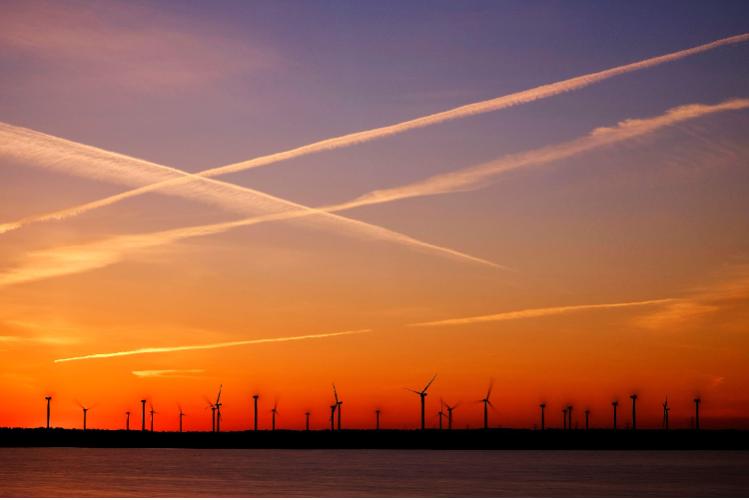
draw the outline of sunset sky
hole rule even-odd
[[[673,427],[688,427],[695,395],[702,397],[704,427],[749,427],[749,74],[749,2],[690,2],[508,1],[144,2],[0,1],[0,362],[0,426],[43,426],[45,394],[53,395],[53,426],[78,427],[86,404],[89,427],[118,428],[144,397],[156,408],[157,430],[175,429],[181,405],[187,429],[210,430],[208,402],[223,383],[223,430],[248,429],[252,393],[261,394],[260,427],[270,427],[270,408],[277,402],[279,427],[302,428],[307,410],[315,428],[327,427],[334,381],[342,398],[344,427],[371,427],[378,407],[385,427],[415,428],[419,422],[419,398],[403,388],[420,388],[436,373],[427,401],[428,423],[434,427],[441,398],[454,405],[456,427],[481,426],[483,393],[494,379],[492,426],[536,426],[539,402],[546,400],[548,425],[561,426],[561,405],[573,404],[581,426],[585,407],[594,426],[609,426],[612,399],[620,399],[623,425],[627,424],[630,393],[639,393],[638,425],[660,426],[662,400],[668,396]]]

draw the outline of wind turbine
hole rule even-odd
[[[258,431],[258,400],[260,396],[260,395],[256,393],[252,396],[253,400],[254,411],[253,422],[253,427],[254,431]]]
[[[131,412],[129,411],[127,411],[125,412],[126,416],[126,431],[129,431],[130,429],[130,418]]]
[[[330,421],[331,431],[335,431],[335,414],[337,407],[337,402],[334,402],[330,407],[331,413],[330,417]]]
[[[453,410],[454,410],[458,407],[460,403],[456,403],[455,405],[451,406],[446,403],[445,404],[445,408],[447,411],[448,419],[448,430],[452,430],[453,416]]]
[[[82,409],[83,413],[83,431],[86,431],[87,429],[87,414],[88,410],[90,409],[82,405],[80,405]]]
[[[341,420],[342,406],[343,402],[339,399],[335,385],[334,383],[333,385],[333,389],[334,393],[335,403],[337,407],[337,427],[340,432],[341,429]]]
[[[376,421],[376,425],[375,430],[380,430],[380,421],[381,411],[379,408],[375,410]]]
[[[568,404],[567,408],[568,412],[567,413],[568,422],[567,427],[568,430],[572,430],[572,424],[573,406]]]
[[[310,414],[312,414],[308,411],[306,412],[305,413],[305,430],[308,431],[310,430],[310,424],[309,426],[310,418]]]
[[[421,430],[425,430],[425,399],[427,395],[427,391],[430,386],[436,378],[436,373],[432,378],[421,391],[419,391],[412,389],[407,389],[412,392],[419,395],[421,404]]]
[[[215,431],[220,433],[221,413],[221,406],[223,405],[221,402],[222,385],[221,383],[214,406],[216,411],[215,420]]]
[[[694,399],[695,407],[695,430],[699,430],[700,428],[699,415],[699,410],[701,401],[701,397],[697,397]]]
[[[669,428],[669,413],[670,409],[668,405],[668,399],[666,398],[662,406],[663,406],[663,419],[662,423],[664,430],[668,430]]]
[[[149,410],[150,416],[150,431],[153,432],[154,432],[154,417],[156,413],[157,413],[153,407],[153,405],[150,405],[150,412]]]
[[[205,409],[210,409],[211,411],[211,432],[216,432],[216,407],[212,401],[208,398],[204,396],[205,401],[207,402],[207,407],[206,405]]]
[[[440,431],[443,430],[443,418],[445,414],[443,410],[444,406],[444,402],[441,398],[440,403],[440,409],[437,413],[438,419],[439,422],[438,427]]]
[[[275,431],[276,425],[276,416],[278,413],[277,406],[277,402],[275,402],[273,408],[271,409],[272,417],[272,431]]]
[[[585,416],[585,430],[588,431],[589,429],[589,422],[590,410],[586,408],[584,412]]]
[[[145,408],[146,404],[146,399],[142,399],[141,401],[142,425],[142,432],[146,432],[146,412]]]
[[[543,402],[539,405],[541,412],[541,430],[543,431],[545,428],[545,412],[546,404],[547,403]]]
[[[493,381],[491,381],[486,394],[485,398],[478,401],[482,402],[484,407],[483,406],[484,428],[486,430],[488,430],[488,408],[491,406],[493,409],[494,407],[490,400],[490,396],[493,389]]]
[[[183,418],[185,415],[181,406],[182,405],[178,406],[179,410],[179,431],[180,433],[183,432]]]
[[[46,397],[45,395],[46,405],[46,428],[50,430],[50,416],[51,412],[50,403],[52,399],[52,397],[48,395]]]
[[[633,393],[630,397],[632,401],[632,431],[636,430],[636,402],[638,397],[637,394]]]
[[[618,401],[614,400],[612,403],[613,411],[613,430],[617,430],[617,413]]]
[[[568,409],[567,407],[563,407],[562,411],[563,415],[563,430],[567,430],[567,417]]]

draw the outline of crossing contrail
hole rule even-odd
[[[749,40],[749,33],[744,33],[694,47],[596,72],[591,73],[522,91],[466,105],[390,125],[330,138],[288,150],[202,171],[195,174],[184,173],[175,178],[156,181],[150,184],[88,203],[46,214],[0,225],[0,232],[12,230],[34,221],[65,218],[78,215],[94,209],[106,206],[143,194],[195,182],[198,177],[208,178],[272,164],[310,154],[346,147],[453,120],[499,110],[583,88],[617,76],[685,58],[724,46],[739,44]]]
[[[307,208],[246,218],[222,223],[188,227],[150,233],[115,236],[91,243],[54,248],[30,253],[20,265],[0,273],[0,287],[88,271],[113,264],[125,258],[127,254],[141,249],[163,246],[183,239],[220,233],[235,228],[308,216],[316,212],[327,213],[414,197],[479,188],[492,177],[511,170],[546,164],[648,134],[685,121],[720,112],[749,108],[749,99],[734,99],[713,105],[693,104],[673,108],[655,117],[625,120],[612,127],[601,127],[578,139],[518,154],[502,157],[492,162],[432,177],[422,181],[390,189],[374,191],[357,199],[340,204],[313,209]],[[494,263],[445,248],[414,240],[405,235],[398,234],[399,240],[418,247],[493,267],[502,267]],[[387,229],[366,225],[369,233],[382,231],[385,237],[394,238]],[[347,219],[349,225],[366,223]]]
[[[201,350],[208,350],[249,345],[287,342],[335,337],[367,333],[371,331],[370,329],[360,329],[328,333],[315,334],[296,336],[245,340],[205,344],[164,347],[149,347],[132,350],[106,353],[98,353],[58,359],[54,360],[54,363],[61,363],[84,360],[109,358],[161,353]]]
[[[193,175],[181,170],[71,141],[32,130],[0,123],[0,154],[13,158],[27,160],[41,167],[84,177],[103,180],[120,184],[139,185]],[[241,215],[260,217],[251,224],[264,221],[271,214],[286,214],[280,219],[292,221],[302,218],[314,224],[322,224],[351,234],[388,241],[456,259],[497,268],[503,267],[492,262],[459,251],[425,242],[383,227],[312,208],[238,185],[208,178],[195,177],[196,181],[189,185],[165,187],[168,193],[204,202]],[[179,239],[180,234],[189,237],[193,235],[209,234],[241,225],[233,223],[207,225],[184,232],[165,231],[154,235],[156,241],[162,243]],[[57,213],[53,212],[16,221],[0,227],[0,233],[21,227],[27,223],[57,218]],[[128,240],[115,236],[114,240],[124,243]],[[142,236],[136,235],[130,238],[143,241]],[[94,259],[90,264],[94,266],[99,259]],[[105,242],[104,247],[115,248]],[[270,220],[275,220],[275,216],[270,216]]]
[[[749,108],[749,99],[733,99],[716,104],[691,104],[673,108],[658,116],[642,119],[631,119],[623,121],[612,127],[601,127],[578,139],[517,154],[510,155],[479,165],[435,176],[406,185],[388,189],[376,190],[364,195],[353,201],[335,206],[335,211],[409,198],[476,189],[482,186],[495,176],[516,169],[547,164],[617,143],[650,134],[664,128],[712,114]]]
[[[644,301],[613,303],[563,306],[518,310],[488,315],[456,318],[425,322],[415,323],[408,325],[416,327],[439,326],[450,326],[489,322],[495,322],[558,315],[590,310],[607,309],[613,309],[665,304],[676,299],[665,298]]]

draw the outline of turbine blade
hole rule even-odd
[[[422,392],[426,392],[430,386],[434,381],[435,380],[437,375],[435,374],[432,378],[427,384],[424,388]]]

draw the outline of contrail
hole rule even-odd
[[[181,228],[153,233],[117,236],[96,242],[33,252],[19,266],[0,273],[0,287],[82,272],[107,266],[122,260],[127,253],[140,249],[161,246],[187,238],[220,233],[234,228],[307,216],[317,212],[327,213],[414,197],[471,189],[483,186],[490,177],[515,169],[546,164],[651,133],[672,125],[714,113],[747,108],[749,103],[748,99],[735,99],[714,105],[694,104],[673,108],[656,117],[625,120],[613,127],[601,127],[576,140],[503,157],[488,163],[436,176],[404,186],[372,192],[349,202],[318,208],[268,214],[229,222]],[[433,251],[495,267],[502,267],[491,262],[441,247],[434,247]],[[398,235],[399,240],[426,249],[431,249],[430,244],[413,240],[404,235]],[[367,226],[370,232],[382,231],[386,236],[390,230]],[[366,224],[348,218],[348,224]]]
[[[435,176],[403,186],[387,189],[373,191],[350,202],[333,207],[335,211],[409,198],[476,189],[483,186],[492,177],[518,168],[543,165],[645,135],[676,124],[715,113],[745,109],[749,107],[749,99],[732,99],[715,105],[697,104],[685,105],[670,109],[663,114],[651,118],[625,120],[612,127],[601,127],[578,139],[517,154],[504,156],[496,160],[475,166]]]
[[[415,327],[438,326],[449,326],[488,322],[493,322],[532,318],[564,314],[588,310],[605,309],[612,309],[662,304],[676,300],[670,298],[631,302],[566,306],[552,307],[520,310],[487,315],[457,318],[426,322],[415,323],[408,325]]]
[[[318,152],[331,150],[371,141],[408,131],[462,118],[499,110],[583,88],[617,76],[685,58],[724,46],[738,44],[749,40],[749,32],[713,41],[709,43],[597,72],[591,73],[499,97],[462,106],[390,125],[330,138],[288,150],[202,171],[195,174],[185,174],[176,178],[159,181],[92,202],[41,216],[41,219],[29,218],[20,224],[53,218],[61,219],[73,216],[146,193],[193,182],[199,177],[211,177],[232,173],[263,166]],[[18,222],[12,222],[0,226],[5,232],[20,227]]]
[[[134,376],[141,378],[191,378],[196,376],[205,372],[205,369],[157,369],[155,370],[135,370],[131,372]]]
[[[129,185],[139,185],[192,175],[196,181],[188,186],[173,186],[165,188],[168,193],[204,202],[226,210],[248,216],[262,214],[260,221],[271,212],[289,214],[282,219],[289,220],[312,216],[309,220],[314,223],[321,223],[366,237],[392,242],[458,259],[493,267],[502,267],[492,262],[451,249],[424,242],[403,234],[382,227],[312,208],[245,187],[213,179],[195,176],[172,167],[165,166],[23,128],[0,123],[0,154],[15,159],[30,161],[45,168],[90,178]],[[53,212],[23,219],[0,226],[0,233],[19,228],[28,223],[58,218],[59,213]],[[235,227],[220,225],[205,226],[198,232],[209,234],[212,228]],[[174,238],[176,233],[166,232]]]
[[[327,333],[286,337],[257,339],[195,345],[164,347],[149,347],[126,351],[92,354],[66,358],[56,359],[53,363],[60,363],[92,359],[98,359],[150,354],[186,351],[219,349],[230,347],[249,345],[271,343],[287,342],[325,338],[359,334],[371,332],[371,329],[361,329]]]

